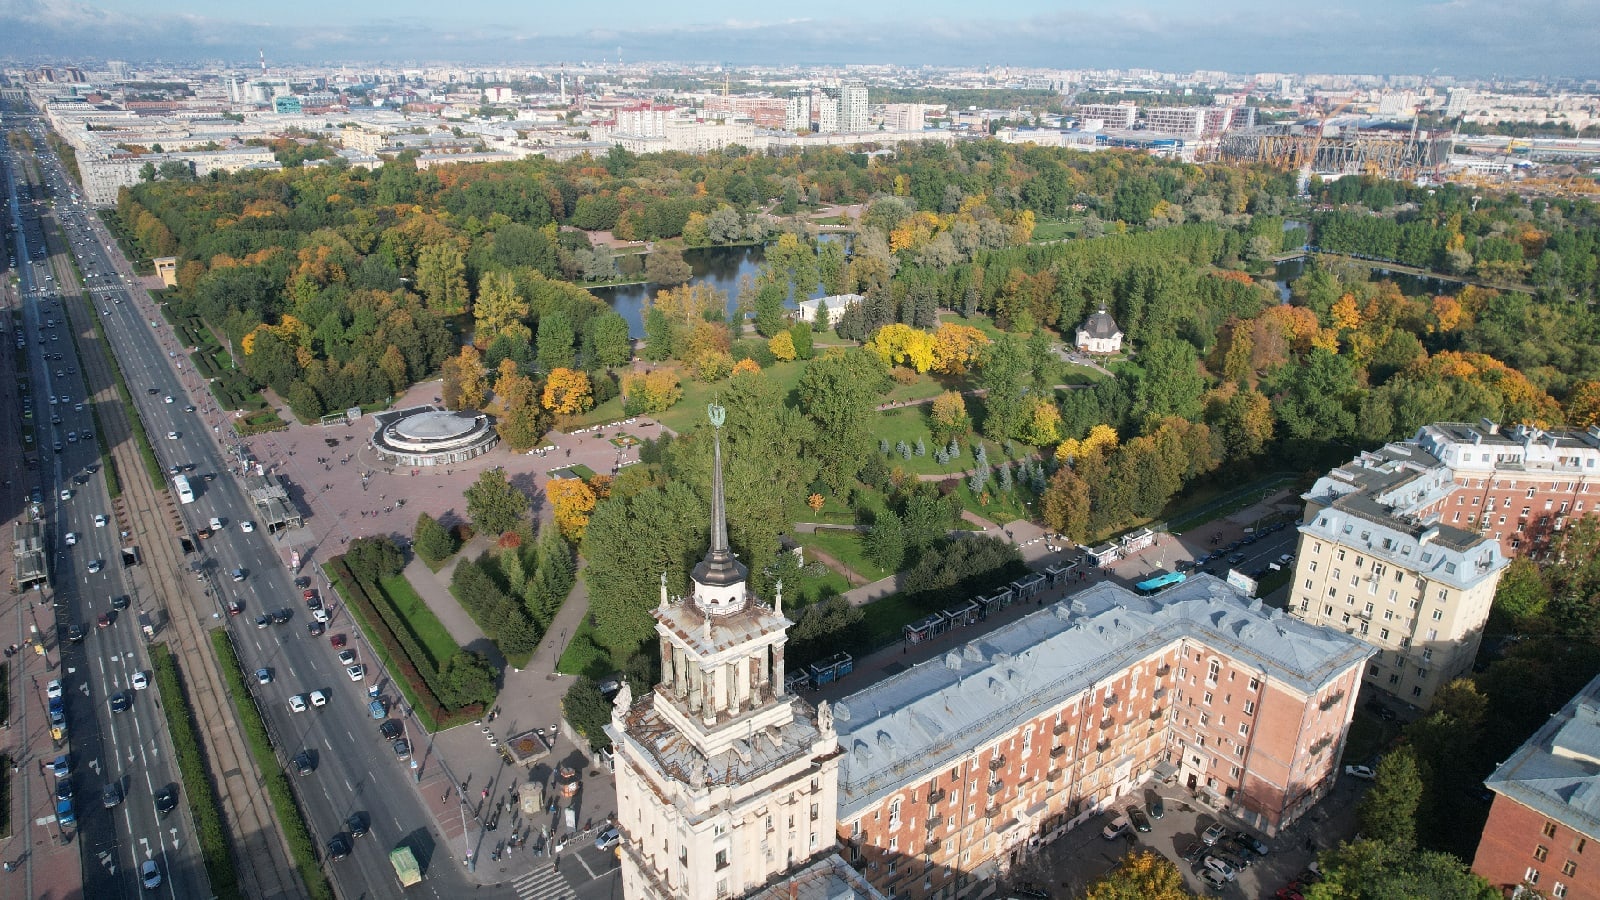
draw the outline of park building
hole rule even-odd
[[[1089,316],[1081,327],[1077,330],[1076,339],[1077,348],[1080,352],[1103,355],[1115,355],[1121,352],[1124,334],[1112,317],[1103,306],[1095,313]]]
[[[781,584],[770,607],[749,593],[747,571],[728,548],[719,437],[713,445],[711,549],[691,573],[691,597],[669,597],[665,576],[654,619],[662,660],[662,681],[638,702],[624,686],[606,731],[614,743],[623,897],[633,900],[795,897],[788,885],[811,884],[817,898],[982,898],[1028,848],[1083,823],[1155,780],[1180,784],[1206,805],[1272,835],[1306,814],[1334,785],[1369,646],[1349,635],[1296,620],[1207,575],[1150,597],[1101,582],[837,700],[813,705],[790,693]]]
[[[1495,536],[1444,520],[1460,491],[1451,466],[1427,449],[1423,440],[1431,425],[1417,439],[1367,451],[1319,479],[1307,493],[1289,602],[1290,613],[1305,621],[1345,631],[1377,648],[1364,676],[1367,684],[1417,708],[1427,708],[1440,688],[1469,671],[1479,647],[1496,588],[1507,561]]]
[[[368,442],[379,457],[389,464],[401,467],[432,467],[458,464],[487,453],[500,441],[490,417],[478,412],[441,410],[431,406],[421,406],[375,415],[376,426]]]

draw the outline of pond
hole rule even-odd
[[[1402,272],[1396,272],[1380,266],[1369,267],[1369,281],[1393,280],[1405,296],[1456,295],[1465,285],[1460,282]],[[1306,258],[1300,257],[1276,263],[1273,281],[1282,302],[1288,302],[1290,298],[1290,284],[1306,272]]]
[[[728,296],[727,314],[731,322],[736,306],[740,282],[746,276],[755,278],[764,259],[764,247],[746,246],[697,248],[685,250],[682,255],[691,268],[690,284],[708,284]],[[589,288],[590,292],[627,320],[632,338],[642,338],[644,334],[642,319],[646,301],[660,291],[660,286],[651,282],[610,287]],[[785,305],[795,309],[796,300],[792,298]],[[825,293],[819,289],[810,297],[821,297]],[[820,238],[826,240],[835,236],[825,235]]]

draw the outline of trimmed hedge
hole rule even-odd
[[[233,865],[230,849],[230,837],[223,823],[217,791],[208,774],[191,704],[183,687],[179,665],[165,644],[157,643],[150,646],[152,668],[171,736],[184,790],[197,831],[204,863],[214,896],[226,900],[244,900]]]
[[[287,774],[277,758],[267,729],[245,680],[241,665],[226,629],[218,628],[211,631],[212,644],[220,660],[232,703],[238,713],[244,735],[257,764],[262,771],[266,788],[288,843],[296,867],[311,896],[320,900],[332,900],[334,894],[331,885],[319,864],[315,842],[312,838],[303,812],[294,794]]]
[[[335,588],[358,623],[373,641],[384,663],[398,679],[399,686],[427,730],[434,731],[482,718],[484,711],[483,704],[474,704],[454,710],[445,707],[438,696],[439,672],[428,663],[430,657],[414,638],[396,610],[383,599],[375,599],[367,587],[357,578],[341,556],[333,559],[325,567]]]
[[[13,760],[8,754],[0,753],[0,839],[12,837],[12,831],[10,814],[11,810],[11,797]]]

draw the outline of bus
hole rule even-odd
[[[195,496],[186,476],[182,474],[173,477],[173,487],[181,503],[186,504],[191,503],[195,500]]]
[[[1138,582],[1135,586],[1138,591],[1143,594],[1152,594],[1171,586],[1184,582],[1188,577],[1183,573],[1171,572],[1161,574],[1144,581]]]

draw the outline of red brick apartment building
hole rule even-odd
[[[966,896],[1007,867],[1018,845],[1079,825],[1152,780],[1174,780],[1270,835],[1299,818],[1332,786],[1370,646],[1337,630],[1306,624],[1245,596],[1218,579],[1201,576],[1151,598],[1105,582],[853,694],[833,707],[839,742],[839,835],[844,854],[883,894],[907,900]]]
[[[1600,897],[1600,766],[1600,681],[1599,677],[1587,685],[1484,782],[1495,794],[1473,864],[1474,871],[1510,894],[1531,890],[1556,899]]]

